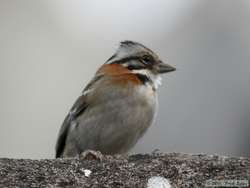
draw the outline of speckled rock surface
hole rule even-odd
[[[82,160],[78,158],[66,159],[35,160],[25,159],[10,159],[4,158],[0,159],[0,187],[146,187],[148,179],[153,176],[159,176],[167,178],[173,187],[205,187],[205,181],[210,179],[217,180],[250,180],[250,158],[233,157],[229,157],[213,155],[193,155],[174,153],[168,154],[148,154],[144,155],[140,154],[127,157],[115,156],[116,157],[105,156],[102,161],[94,160]]]

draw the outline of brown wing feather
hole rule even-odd
[[[69,113],[66,117],[63,123],[59,132],[59,134],[56,145],[56,158],[61,157],[63,153],[64,150],[67,137],[71,124],[76,118],[78,116],[83,113],[86,108],[87,108],[86,97],[87,96],[83,95],[79,97],[71,109]]]
[[[88,105],[87,98],[87,94],[84,94],[85,91],[90,90],[91,90],[92,86],[102,78],[102,75],[96,75],[93,80],[91,80],[87,86],[85,88],[82,93],[83,93],[76,101],[71,109],[69,113],[66,117],[63,123],[59,132],[59,134],[56,145],[56,158],[61,157],[63,153],[65,147],[66,141],[69,131],[70,127],[73,122],[75,123],[76,118],[84,112]]]

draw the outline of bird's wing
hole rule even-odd
[[[59,134],[56,145],[56,158],[61,157],[62,154],[64,150],[66,142],[67,137],[70,127],[74,121],[79,115],[83,113],[86,108],[87,108],[86,97],[85,95],[81,95],[77,100],[71,109],[69,113],[66,117],[63,123],[59,132]]]
[[[90,81],[90,82],[85,88],[83,91],[81,96],[79,97],[78,98],[71,109],[69,113],[66,117],[63,123],[59,132],[59,134],[56,145],[56,158],[61,157],[65,147],[66,141],[70,128],[74,122],[75,124],[76,122],[76,118],[84,112],[88,105],[87,96],[88,98],[88,92],[89,94],[92,90],[94,84],[95,84],[104,76],[100,75],[96,75],[94,79]]]

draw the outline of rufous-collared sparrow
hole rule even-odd
[[[160,74],[170,72],[175,70],[175,68],[162,62],[156,54],[148,48],[139,43],[131,41],[123,41],[114,55],[106,61],[106,63],[99,68],[94,77],[86,87],[69,112],[64,121],[60,130],[56,146],[56,157],[73,157],[78,155],[87,150],[94,150],[99,151],[104,154],[124,154],[135,145],[138,140],[145,132],[152,123],[154,118],[157,106],[157,98],[156,91],[161,81]]]

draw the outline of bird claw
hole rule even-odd
[[[85,150],[85,151],[81,153],[79,157],[80,157],[81,160],[95,160],[102,161],[104,156],[103,155],[100,151],[89,150]]]

